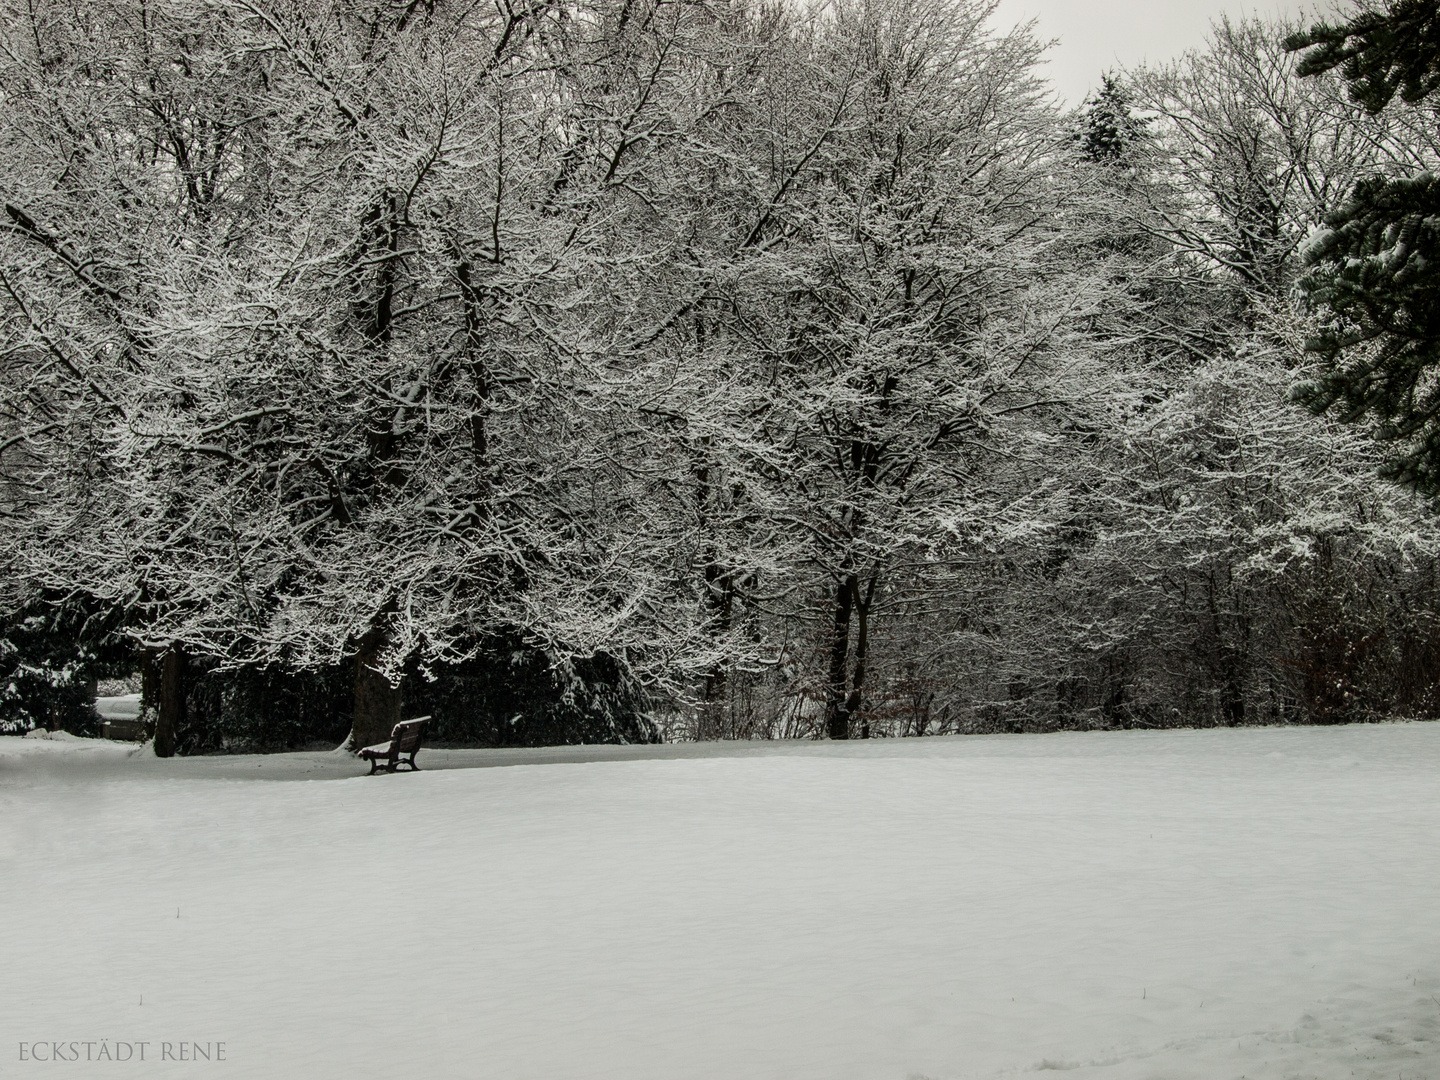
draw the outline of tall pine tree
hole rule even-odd
[[[1145,135],[1146,121],[1132,112],[1130,94],[1117,77],[1108,72],[1102,75],[1102,88],[1092,97],[1087,99],[1076,136],[1082,155],[1096,164],[1122,166],[1131,164],[1132,151]]]
[[[1325,226],[1305,251],[1309,272],[1300,285],[1311,307],[1327,319],[1306,346],[1321,357],[1325,367],[1318,379],[1297,389],[1297,398],[1318,413],[1338,405],[1345,421],[1374,417],[1377,437],[1394,445],[1386,473],[1428,495],[1440,494],[1440,325],[1440,183],[1428,173],[1406,178],[1376,176],[1358,183],[1348,201],[1324,218]],[[1297,71],[1304,76],[1338,69],[1349,85],[1350,98],[1372,115],[1388,107],[1397,93],[1405,103],[1416,104],[1440,90],[1440,0],[1393,0],[1386,11],[1364,10],[1342,26],[1319,24],[1286,40],[1288,50],[1308,49]]]

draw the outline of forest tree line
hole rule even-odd
[[[13,730],[60,723],[94,676],[140,670],[161,724],[158,749],[284,744],[350,729],[363,746],[420,703],[451,710],[453,737],[482,741],[896,736],[971,731],[1337,721],[1440,714],[1440,530],[1431,512],[1423,373],[1398,427],[1335,379],[1337,358],[1385,348],[1319,302],[1313,263],[1340,243],[1320,223],[1365,184],[1428,184],[1440,138],[1429,90],[1366,106],[1336,61],[1302,75],[1294,27],[1251,19],[1216,24],[1206,47],[1170,63],[1109,75],[1082,109],[1063,109],[1048,89],[1033,27],[1003,28],[982,0],[838,0],[812,7],[737,0],[34,0],[5,5],[0,41],[0,723]]]

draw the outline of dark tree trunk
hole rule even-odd
[[[861,712],[868,653],[868,616],[873,599],[878,573],[870,578],[863,600],[856,596],[857,631],[854,670],[845,704],[847,721]],[[870,735],[868,718],[862,721],[861,737],[868,739]]]
[[[1231,605],[1222,604],[1222,587],[1213,570],[1207,575],[1208,604],[1214,645],[1212,667],[1218,691],[1220,714],[1218,721],[1232,727],[1243,724],[1245,715],[1244,685],[1249,661],[1249,619],[1240,608],[1238,597],[1233,597]]]
[[[701,738],[723,738],[730,733],[726,723],[728,670],[724,662],[715,664],[705,678],[701,711]],[[732,626],[734,591],[734,576],[728,569],[715,560],[713,550],[704,572],[708,602],[712,612],[711,624],[717,636],[727,634]]]
[[[137,650],[141,677],[141,705],[140,720],[146,724],[153,724],[159,712],[161,693],[161,666],[159,650],[147,647],[141,647]]]
[[[355,689],[352,726],[349,745],[353,751],[388,740],[394,725],[400,722],[402,698],[400,687],[391,684],[388,678],[376,670],[376,664],[386,642],[385,632],[372,629],[360,641],[356,659]]]
[[[364,329],[365,336],[378,353],[388,353],[394,332],[395,303],[402,266],[399,250],[400,228],[396,195],[388,190],[366,219],[371,243],[367,258],[376,267],[373,283],[373,307]],[[405,410],[403,405],[398,410],[392,397],[377,406],[365,433],[370,478],[397,487],[404,483],[405,473],[393,459],[401,436],[399,422]],[[387,391],[399,390],[387,383],[383,388]]]
[[[699,737],[703,739],[717,739],[726,737],[727,731],[726,717],[728,672],[723,665],[716,664],[706,676],[702,691],[702,699],[700,708],[701,718]]]
[[[721,561],[716,545],[712,543],[706,549],[704,572],[705,600],[709,612],[708,627],[717,639],[728,634],[732,626],[735,592],[734,570]],[[701,739],[718,739],[733,735],[733,724],[727,722],[728,663],[722,659],[714,664],[705,677],[697,718],[697,736]],[[705,436],[700,438],[694,450],[695,504],[696,520],[702,533],[710,531],[711,511],[717,500],[716,486],[712,481],[709,459],[712,438]],[[695,317],[696,348],[701,352],[705,351],[706,327],[702,313],[697,310]]]
[[[857,580],[852,573],[843,577],[836,588],[834,616],[831,634],[829,668],[827,680],[824,718],[827,737],[834,739],[849,739],[849,713],[847,709],[849,638],[850,625]]]
[[[483,308],[484,291],[474,283],[470,262],[462,259],[457,266],[457,273],[463,305],[466,334],[466,352],[469,358],[474,387],[475,406],[470,418],[472,449],[480,489],[477,493],[477,502],[483,502],[488,496],[489,478],[488,437],[486,419],[490,407],[491,375],[486,359],[487,340],[486,333],[486,320]]]
[[[174,755],[176,746],[176,735],[185,720],[186,658],[182,648],[177,644],[172,644],[160,660],[159,702],[154,741],[154,750],[157,757],[166,758]]]
[[[1221,702],[1223,719],[1226,726],[1235,727],[1243,725],[1245,717],[1245,700],[1243,690],[1243,658],[1237,655],[1231,650],[1225,650],[1222,654],[1223,658],[1224,678],[1221,693]]]

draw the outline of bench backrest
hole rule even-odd
[[[392,729],[393,753],[409,753],[420,746],[423,737],[424,729],[430,717],[424,716],[400,722]]]

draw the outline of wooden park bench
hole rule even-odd
[[[400,722],[394,726],[389,742],[363,748],[359,753],[360,758],[372,762],[369,776],[383,768],[389,772],[395,772],[400,764],[408,764],[411,770],[418,771],[418,767],[415,763],[415,756],[422,743],[425,727],[430,717],[424,716]],[[408,755],[408,761],[401,762],[402,755]]]

